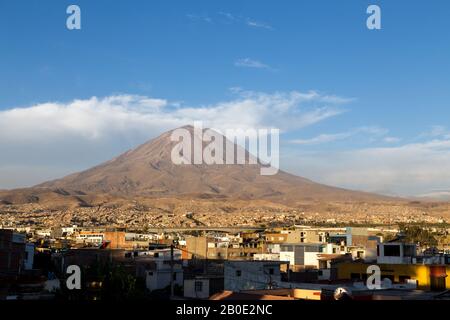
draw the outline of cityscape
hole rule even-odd
[[[445,202],[409,200],[331,188],[281,172],[268,178],[271,194],[265,197],[257,196],[259,189],[242,177],[251,176],[261,164],[231,165],[225,169],[235,181],[219,180],[210,193],[211,185],[202,181],[214,181],[218,170],[205,164],[175,168],[168,155],[174,143],[166,140],[168,133],[164,134],[103,164],[79,173],[34,187],[0,192],[0,214],[2,299],[39,300],[43,299],[71,301],[149,299],[262,300],[449,300],[450,245],[449,204]],[[174,177],[180,184],[185,176],[192,186],[174,196],[169,188],[164,194],[161,187],[171,185],[172,172],[183,170]],[[300,192],[291,203],[291,190],[303,189],[306,185],[322,196],[321,200],[311,199]],[[254,197],[236,195],[226,190],[229,183],[234,190],[252,188]],[[146,181],[159,190],[156,196],[152,188],[146,196]],[[140,161],[147,163],[139,174],[132,176],[141,166]],[[285,183],[293,187],[285,191]],[[198,172],[191,178],[192,169]],[[267,186],[265,182],[262,186],[265,193]]]
[[[72,225],[43,229],[26,228],[2,229],[0,233],[2,244],[2,298],[31,300],[66,299],[72,300],[133,299],[161,299],[260,300],[339,300],[343,299],[366,300],[448,300],[449,244],[450,238],[448,226],[424,228],[419,225],[408,224],[399,226],[359,227],[320,227],[296,225],[266,229],[229,227],[165,228],[145,233],[131,232],[117,228],[84,227]],[[66,284],[72,273],[66,271],[70,265],[78,265],[82,271],[80,290],[68,290]],[[377,289],[368,289],[366,282],[372,273],[367,270],[372,265],[380,266],[382,281]]]
[[[47,316],[84,312],[91,317],[105,317],[104,310],[129,318],[134,311],[147,316],[166,316],[210,318],[217,316],[302,317],[310,306],[314,314],[364,318],[372,312],[385,318],[385,305],[395,302],[404,318],[420,306],[446,307],[450,297],[450,80],[449,1],[235,0],[74,1],[2,0],[0,7],[0,269],[0,317],[8,307],[16,313],[42,311]],[[91,314],[88,307],[99,308]]]

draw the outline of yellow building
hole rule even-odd
[[[408,280],[412,280],[417,282],[417,288],[423,290],[437,290],[435,291],[450,289],[450,266],[446,265],[433,265],[411,264],[376,264],[380,267],[381,273],[381,279],[388,278],[395,283],[404,283]],[[349,263],[341,263],[335,266],[336,270],[336,276],[338,280],[367,280],[367,268],[373,264],[363,263],[351,262]]]

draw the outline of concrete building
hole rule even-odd
[[[412,244],[407,244],[399,242],[389,242],[387,243],[382,243],[378,244],[377,251],[377,264],[412,264],[414,259],[417,255],[417,250],[416,245]]]
[[[222,260],[246,260],[244,259],[252,260],[255,254],[267,253],[267,246],[265,242],[262,238],[255,238],[255,234],[243,234],[247,237],[243,238],[238,237],[231,239],[227,237],[216,238],[212,237],[192,237],[186,238],[186,243],[187,259],[199,259]]]
[[[327,233],[323,231],[316,230],[300,229],[295,229],[297,230],[288,231],[287,239],[286,239],[285,243],[325,243],[327,239]]]
[[[105,231],[103,234],[103,242],[107,243],[107,244],[106,248],[111,249],[127,249],[131,247],[132,248],[126,241],[125,234],[127,234],[123,231]]]
[[[392,281],[392,283],[405,284],[415,282],[418,290],[437,291],[441,291],[450,289],[450,266],[440,265],[401,264],[378,264],[381,271],[381,279],[388,279]],[[368,276],[367,273],[367,268],[371,265],[370,263],[356,262],[345,263],[340,263],[336,265],[337,280],[366,281]]]
[[[280,254],[278,253],[264,253],[262,254],[254,254],[253,259],[253,260],[260,261],[279,261],[280,259]]]
[[[278,244],[287,242],[288,236],[290,234],[286,233],[281,233],[266,233],[264,237],[265,237],[265,241],[268,243]]]
[[[347,227],[346,230],[346,245],[349,247],[355,247],[364,248],[364,257],[367,259],[374,259],[376,255],[377,245],[381,242],[382,238],[370,233],[368,228]]]
[[[288,261],[290,265],[291,269],[302,268],[318,268],[318,254],[324,253],[326,245],[322,244],[293,243],[287,244],[282,244],[280,250],[280,261]]]
[[[203,299],[207,299],[211,296],[219,292],[223,291],[224,287],[224,278],[219,276],[197,276],[192,279],[184,279],[184,297],[186,298]]]
[[[12,230],[0,230],[0,275],[18,275],[24,270],[29,270],[33,268],[34,250],[34,244],[27,244],[26,239],[26,234],[18,233]]]
[[[102,232],[90,231],[80,231],[75,238],[77,243],[80,243],[93,246],[99,246],[103,243],[104,239],[104,235]]]
[[[183,269],[181,257],[181,250],[175,249],[173,253],[174,257],[173,262],[173,273],[171,273],[171,254],[170,249],[151,250],[145,254],[139,255],[134,258],[136,265],[136,275],[145,278],[146,287],[150,292],[156,290],[167,288],[171,283],[171,279],[173,279],[174,285],[183,286]]]
[[[244,290],[266,289],[279,287],[281,280],[280,266],[285,263],[278,261],[224,261],[224,290],[227,290],[237,292]]]

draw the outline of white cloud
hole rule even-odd
[[[314,145],[333,142],[341,140],[345,140],[354,136],[360,134],[368,135],[373,138],[382,136],[386,135],[389,131],[387,129],[375,126],[367,126],[361,127],[345,132],[332,134],[321,134],[315,137],[308,139],[296,139],[289,141],[292,143],[302,145]],[[385,142],[395,142],[390,140],[395,138],[387,137],[383,140],[389,140]]]
[[[273,30],[272,26],[266,23],[253,20],[249,19],[248,18],[246,22],[248,26],[256,28],[261,28],[271,30]]]
[[[347,132],[343,133],[333,134],[322,134],[312,138],[308,139],[297,139],[291,140],[291,143],[302,145],[312,145],[326,143],[332,142],[349,138],[352,134],[353,133]]]
[[[265,22],[259,21],[252,18],[234,14],[229,12],[220,11],[215,15],[210,16],[205,14],[194,14],[190,13],[185,16],[192,21],[199,21],[209,23],[216,22],[230,25],[233,24],[238,24],[247,26],[253,28],[257,28],[269,30],[273,30],[273,27],[269,24]]]
[[[229,128],[278,128],[285,132],[290,132],[313,125],[346,112],[341,106],[354,100],[337,96],[323,94],[315,91],[303,92],[294,91],[269,93],[245,91],[240,88],[233,88],[234,99],[209,105],[195,107],[145,96],[129,95],[119,95],[101,98],[95,97],[67,102],[50,102],[19,108],[0,111],[0,189],[30,185],[96,165],[165,131],[201,120],[205,126],[225,130]],[[427,141],[400,144],[400,139],[390,136],[387,129],[374,126],[365,126],[338,133],[324,134],[297,142],[306,145],[349,139],[358,134],[375,138],[389,147],[339,151],[307,151],[292,144],[282,147],[282,166],[293,172],[323,183],[349,188],[380,192],[391,192],[403,195],[425,194],[433,190],[450,190],[450,139],[447,128],[433,128],[429,133]]]
[[[232,14],[228,12],[219,12],[218,14],[221,16],[225,17],[228,21],[233,22],[238,20],[239,18]]]
[[[440,125],[434,125],[427,131],[419,135],[419,138],[435,138],[442,137],[440,138],[450,139],[450,131],[447,127]]]
[[[234,65],[238,67],[256,68],[259,69],[271,69],[269,65],[263,63],[257,60],[255,60],[248,58],[243,58],[235,61]]]
[[[278,128],[284,131],[306,127],[345,112],[340,107],[344,98],[335,99],[315,92],[288,92],[264,93],[239,90],[233,100],[199,107],[187,106],[145,96],[129,95],[119,95],[102,98],[94,97],[88,99],[71,101],[66,103],[58,102],[43,103],[23,108],[17,108],[0,111],[0,149],[2,153],[0,160],[0,188],[15,186],[11,181],[27,181],[31,184],[37,182],[27,172],[34,170],[38,172],[44,167],[59,166],[54,177],[60,176],[62,172],[68,173],[89,167],[112,157],[165,131],[201,120],[206,126],[224,130],[228,128]],[[23,167],[31,168],[24,172]],[[48,178],[48,171],[44,176]]]
[[[188,13],[190,14],[186,14],[186,16],[189,20],[194,21],[200,21],[208,23],[212,23],[213,21],[213,19],[207,15],[202,14],[200,15],[196,14],[192,14]]]
[[[336,152],[328,152],[324,151],[305,153],[294,152],[284,159],[286,164],[291,171],[301,175],[305,175],[317,181],[324,183],[353,189],[402,195],[415,195],[427,193],[433,190],[450,190],[450,140],[436,139],[419,143],[409,143],[394,147],[373,148]]]
[[[401,141],[403,139],[396,137],[392,137],[388,136],[390,137],[385,137],[383,140],[384,142],[389,143],[397,143]]]

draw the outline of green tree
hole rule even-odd
[[[433,246],[437,246],[438,242],[433,233],[429,230],[420,226],[414,225],[408,225],[404,224],[400,226],[400,230],[401,234],[403,234],[405,241],[418,244],[421,246],[425,246],[429,247]]]

